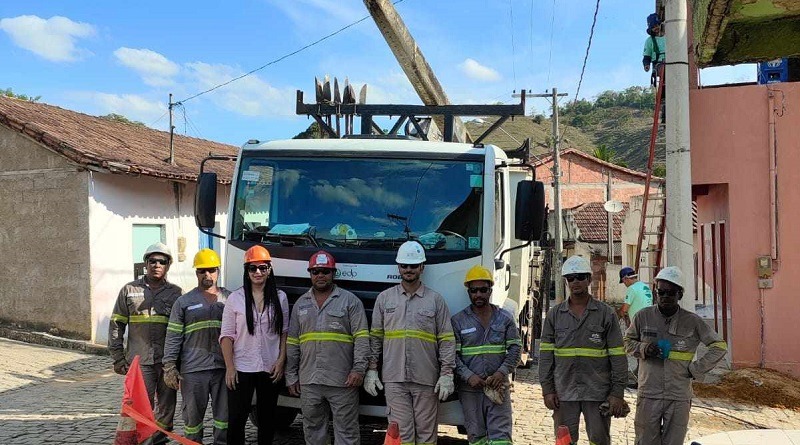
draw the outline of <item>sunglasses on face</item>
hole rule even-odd
[[[483,286],[485,287],[468,287],[468,291],[470,294],[483,293],[487,293],[491,291],[490,287]]]
[[[151,265],[159,264],[162,265],[166,265],[170,262],[168,260],[164,259],[157,259],[153,258],[155,259],[148,259],[148,264]]]
[[[401,264],[398,266],[402,269],[409,269],[414,270],[419,268],[420,266],[420,264]]]
[[[588,278],[588,274],[580,274],[576,275],[567,275],[563,277],[569,282],[579,281],[583,281]]]
[[[678,295],[680,291],[673,289],[657,289],[656,291],[658,296],[669,296],[673,297]]]
[[[248,272],[253,273],[257,271],[259,271],[263,273],[267,273],[270,270],[271,266],[267,264],[262,264],[258,265],[248,265],[247,268]]]
[[[320,275],[329,275],[333,272],[332,271],[331,269],[314,269],[310,271],[311,274],[315,276]]]
[[[218,272],[219,268],[213,267],[215,268],[200,268],[196,269],[196,274],[201,275],[203,275],[207,273],[213,274],[217,272]]]

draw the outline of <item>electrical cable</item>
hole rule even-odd
[[[531,68],[530,67],[532,73],[535,69],[535,66],[533,57],[534,49],[534,0],[531,0],[530,15],[530,53],[529,57]]]
[[[513,0],[509,0],[510,29],[511,38],[512,58],[512,70],[514,82],[515,87],[517,83],[516,72],[516,55],[514,35],[514,28],[513,5]]]
[[[596,0],[596,7],[594,13],[587,46],[580,76],[576,92],[574,98],[574,103],[577,103],[581,86],[583,80],[593,38],[593,36],[597,20],[597,16],[599,11],[600,0]]]
[[[281,61],[299,53],[320,43],[356,25],[372,17],[371,15],[367,15],[358,20],[353,22],[298,49],[277,58],[261,66],[229,80],[177,102],[180,103],[188,101],[227,85],[257,72],[267,67],[275,64]],[[394,6],[406,0],[397,0],[393,2]]]
[[[556,0],[553,0],[552,11],[551,23],[550,38],[549,49],[547,78],[546,85],[550,85],[550,76],[552,60],[553,37],[554,33],[554,22],[556,10]]]

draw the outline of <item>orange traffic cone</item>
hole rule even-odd
[[[387,428],[387,432],[385,438],[384,445],[401,445],[399,430],[399,426],[398,426],[397,422],[391,422]]]
[[[136,425],[136,421],[123,412],[117,427],[115,437],[113,444],[116,445],[137,445],[139,443]]]
[[[572,445],[571,435],[569,429],[566,425],[559,425],[557,432],[556,441],[556,445]]]

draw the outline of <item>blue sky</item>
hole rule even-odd
[[[0,87],[41,98],[43,102],[94,115],[118,113],[160,130],[168,130],[167,105],[169,92],[180,101],[287,54],[368,15],[362,0],[306,0],[170,1],[102,2],[50,0],[0,1]],[[440,1],[405,0],[395,5],[453,103],[517,102],[510,94],[523,88],[540,92],[553,86],[574,97],[596,2],[588,0],[479,0]],[[305,116],[294,116],[295,90],[303,89],[308,102],[313,101],[313,78],[327,74],[348,79],[357,86],[368,84],[368,103],[420,103],[373,21],[368,19],[306,50],[229,85],[187,101],[174,115],[177,133],[238,145],[249,139],[272,140],[292,137],[311,123]],[[580,97],[590,98],[605,90],[647,84],[650,76],[641,69],[641,54],[645,33],[645,18],[654,5],[652,1],[602,0]],[[749,66],[705,70],[700,76],[704,84],[755,80],[755,67]],[[549,105],[542,99],[530,104],[541,112]]]

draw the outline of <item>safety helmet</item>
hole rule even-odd
[[[264,247],[260,245],[256,245],[246,250],[244,257],[244,264],[255,262],[271,262],[271,257],[269,251]]]
[[[592,272],[589,262],[584,258],[576,255],[570,257],[563,263],[561,272],[562,276],[573,274],[591,274]]]
[[[396,258],[396,263],[401,264],[420,264],[425,262],[426,260],[425,252],[423,247],[418,241],[406,241],[399,247]]]
[[[172,255],[171,251],[168,246],[160,242],[150,245],[145,251],[143,255],[143,261],[146,261],[150,255],[157,253],[163,254],[168,257],[169,261],[172,262]]]
[[[678,267],[672,266],[661,269],[654,279],[659,280],[664,280],[672,283],[678,286],[682,289],[684,289],[684,284],[683,273]]]
[[[651,30],[653,27],[661,24],[661,20],[659,14],[655,13],[653,13],[647,16],[647,30]]]
[[[193,268],[197,269],[208,268],[213,268],[221,266],[221,262],[220,258],[217,253],[213,250],[209,248],[204,248],[197,252],[197,253],[194,257]]]
[[[636,278],[639,276],[638,275],[632,267],[627,266],[622,268],[619,272],[619,283],[623,283],[623,279],[628,277],[632,278]]]
[[[319,268],[336,269],[336,265],[334,257],[329,253],[323,250],[321,250],[311,256],[307,270],[310,271],[315,268]]]
[[[491,272],[486,268],[480,265],[475,265],[467,271],[464,281],[464,285],[467,286],[469,282],[481,280],[490,282],[493,286],[494,282],[493,277]]]

